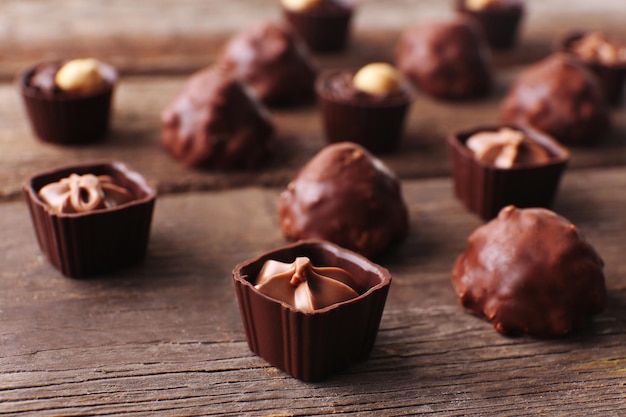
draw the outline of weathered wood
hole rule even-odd
[[[517,415],[522,414],[619,416],[626,412],[624,376],[626,329],[626,269],[622,255],[626,234],[626,220],[623,216],[626,197],[617,191],[626,187],[626,168],[569,171],[566,175],[554,209],[574,221],[605,259],[610,302],[607,310],[595,318],[585,333],[563,340],[541,341],[528,338],[508,338],[498,335],[489,324],[461,311],[450,283],[450,270],[455,257],[463,250],[468,234],[481,223],[453,198],[449,178],[404,182],[403,191],[411,211],[411,231],[407,242],[378,261],[390,269],[394,278],[372,358],[318,384],[306,384],[290,378],[250,353],[246,344],[229,272],[237,262],[283,243],[275,209],[280,189],[251,188],[161,196],[157,203],[147,260],[140,266],[111,275],[83,281],[64,278],[40,256],[24,202],[0,203],[1,253],[0,308],[0,414],[75,415],[123,414],[128,415],[323,415],[367,413],[378,415]]]

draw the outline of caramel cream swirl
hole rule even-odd
[[[111,208],[125,203],[131,201],[133,197],[130,191],[116,184],[111,176],[103,175],[98,176],[91,174],[80,175],[73,173],[69,177],[61,179],[60,181],[48,184],[39,190],[39,197],[55,211],[59,213],[82,213],[100,209]]]
[[[301,311],[310,312],[321,309],[334,304],[352,299],[359,295],[355,288],[354,279],[350,273],[343,269],[336,267],[314,267],[308,257],[297,257],[292,264],[272,260],[266,261],[257,278],[255,288],[265,295],[288,304]]]
[[[549,151],[538,143],[531,139],[521,131],[505,127],[497,131],[486,131],[475,133],[467,140],[466,145],[474,154],[477,159],[483,162],[494,166],[498,168],[510,168],[520,164],[543,164],[549,162],[551,158]]]

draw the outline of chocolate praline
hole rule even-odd
[[[371,151],[377,153],[387,152],[395,149],[402,136],[407,112],[413,99],[413,92],[407,84],[403,84],[399,90],[382,94],[372,94],[356,89],[353,80],[356,71],[342,70],[329,70],[320,75],[316,83],[316,89],[326,138],[330,143],[348,141],[357,143]]]
[[[156,196],[156,191],[140,174],[121,162],[98,162],[67,166],[33,175],[24,183],[23,190],[32,219],[40,249],[54,266],[67,276],[80,278],[93,276],[136,264],[144,258],[147,246]],[[73,174],[82,175],[108,176],[116,186],[123,188],[132,196],[129,200],[119,201],[109,207],[98,207],[94,209],[80,212],[66,212],[46,202],[39,194],[43,187],[67,178]]]
[[[396,59],[397,67],[424,92],[435,97],[446,99],[460,99],[484,96],[490,91],[493,81],[490,52],[481,29],[473,20],[463,17],[427,23],[407,29],[402,34],[396,50]]]
[[[533,65],[525,70],[514,83],[501,105],[501,118],[506,123],[526,124],[548,133],[564,144],[573,144],[597,142],[609,131],[611,123],[608,103],[596,78],[580,61],[564,53],[556,53]]]
[[[303,10],[293,10],[287,7],[283,3],[282,10],[285,18],[300,35],[312,51],[325,53],[338,52],[346,48],[350,34],[350,26],[356,7],[354,0],[321,0]]]
[[[516,43],[520,24],[524,16],[526,3],[524,0],[498,0],[490,2],[479,8],[473,8],[468,6],[468,0],[456,0],[455,7],[458,12],[467,16],[473,19],[480,25],[484,32],[488,43],[493,49],[503,50],[512,48]]]
[[[37,137],[46,142],[66,145],[90,143],[101,139],[109,128],[113,94],[118,78],[117,70],[109,65],[99,61],[99,67],[103,82],[101,88],[87,93],[64,91],[56,84],[55,77],[60,68],[70,60],[60,60],[41,63],[30,68],[20,75],[18,79],[18,85],[32,129]]]
[[[293,240],[312,238],[327,240],[371,257],[404,240],[408,232],[408,211],[402,196],[399,182],[396,176],[379,160],[362,147],[354,143],[343,142],[326,146],[304,166],[281,194],[278,209],[281,229],[286,238]]]
[[[462,305],[471,313],[490,321],[498,332],[509,335],[526,334],[541,338],[549,338],[563,336],[582,328],[591,316],[602,311],[606,303],[606,293],[602,259],[574,225],[566,219],[548,210],[539,208],[519,209],[509,206],[502,209],[497,218],[479,228],[469,237],[467,249],[456,261],[452,274],[453,283]]]
[[[240,32],[229,40],[218,60],[218,64],[242,80],[253,89],[261,100],[266,104],[280,106],[310,102],[314,96],[314,84],[317,73],[317,67],[313,62],[306,46],[298,36],[287,25],[271,22],[263,22],[252,26]]]
[[[570,152],[553,138],[546,134],[527,126],[509,125],[499,125],[481,126],[454,132],[447,137],[452,165],[454,194],[468,210],[487,220],[494,218],[502,208],[511,204],[521,207],[550,207],[557,192],[561,177],[570,159]],[[527,160],[507,168],[498,167],[479,159],[466,145],[469,138],[480,132],[494,132],[504,128],[510,128],[521,132],[548,152],[550,159],[538,163],[532,160]]]
[[[621,104],[626,80],[626,43],[622,42],[606,37],[606,40],[616,47],[621,48],[621,56],[617,56],[615,62],[608,63],[582,56],[576,50],[577,44],[587,36],[595,32],[576,31],[567,35],[561,42],[560,49],[565,52],[571,54],[581,60],[597,77],[610,104],[617,107]],[[600,35],[605,36],[598,32],[596,32]]]
[[[326,241],[306,240],[275,249],[238,264],[233,270],[233,278],[242,320],[249,348],[269,363],[297,378],[306,381],[318,381],[353,364],[366,358],[374,345],[392,278],[388,270],[351,251]],[[351,275],[358,295],[353,298],[311,311],[301,311],[290,304],[262,293],[254,286],[258,276],[267,261],[273,260],[291,264],[297,257],[308,257],[314,265],[341,268]]]
[[[270,144],[273,138],[274,126],[266,109],[256,97],[243,83],[222,67],[210,67],[193,74],[178,95],[161,114],[162,134],[162,145],[178,160],[185,166],[222,170],[240,170],[257,168],[264,162],[270,153]]]

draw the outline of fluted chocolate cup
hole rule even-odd
[[[44,94],[36,88],[30,85],[30,80],[38,66],[29,69],[18,77],[18,86],[32,130],[37,137],[46,142],[65,145],[85,144],[100,140],[108,130],[111,112],[112,100],[118,75],[116,70],[108,64],[100,63],[107,86],[95,93],[82,95],[62,94]]]
[[[452,162],[452,170],[454,194],[470,212],[477,214],[484,220],[495,218],[502,207],[514,205],[520,208],[535,207],[550,208],[559,186],[561,176],[570,159],[570,152],[550,136],[531,128],[514,125],[499,125],[495,126],[484,126],[452,133],[448,138],[449,149]],[[478,160],[466,145],[466,141],[475,133],[497,131],[503,127],[507,127],[521,131],[547,150],[551,157],[547,163],[537,164],[522,164],[507,168],[499,168]]]
[[[301,380],[308,381],[322,380],[330,375],[366,358],[374,345],[391,281],[391,275],[386,269],[353,252],[328,242],[317,240],[307,240],[294,243],[268,252],[239,264],[233,269],[233,278],[249,349],[270,364]],[[358,297],[311,312],[303,312],[286,303],[272,298],[260,292],[254,287],[256,279],[265,262],[269,260],[292,263],[296,257],[308,257],[315,266],[332,266],[342,268],[348,272],[359,282]]]
[[[413,99],[412,92],[404,91],[393,96],[374,100],[364,100],[357,97],[346,98],[341,96],[329,82],[337,75],[341,75],[348,71],[342,70],[330,70],[322,73],[316,81],[316,91],[324,130],[327,142],[334,143],[347,141],[356,143],[377,154],[389,152],[396,149],[403,135],[406,116]]]
[[[498,50],[504,50],[513,48],[517,42],[520,25],[524,15],[525,7],[524,0],[506,0],[497,4],[488,6],[482,9],[471,9],[466,6],[466,0],[456,0],[456,11],[474,19],[483,28],[487,41],[491,48]]]
[[[325,5],[319,10],[315,10],[293,11],[283,6],[282,9],[284,17],[301,37],[307,45],[311,51],[325,53],[338,52],[345,49],[349,38],[351,22],[355,7],[353,0],[336,0],[337,5]]]
[[[121,162],[98,162],[87,164],[68,166],[37,174],[27,179],[23,187],[39,246],[52,265],[68,277],[82,278],[100,274],[136,264],[144,258],[147,246],[156,194],[156,190],[148,184],[140,174]],[[57,213],[37,195],[39,190],[46,185],[60,180],[74,173],[79,175],[90,174],[111,176],[117,184],[129,190],[133,197],[131,201],[114,207],[79,213]]]
[[[623,97],[624,85],[626,81],[626,63],[617,63],[614,65],[606,65],[599,62],[590,62],[579,58],[597,77],[603,89],[605,95],[610,105],[616,107],[622,103]],[[577,31],[567,35],[561,42],[559,49],[567,53],[578,56],[572,52],[572,45],[588,33],[581,31]]]

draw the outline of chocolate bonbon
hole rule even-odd
[[[310,238],[324,239],[361,253],[369,257],[379,254],[395,244],[402,242],[408,234],[408,211],[402,196],[398,179],[383,162],[355,143],[342,142],[328,145],[324,148],[306,164],[281,194],[278,209],[281,229],[285,237],[291,240]]]
[[[346,368],[351,364],[366,359],[374,344],[391,282],[391,276],[387,270],[354,252],[325,241],[309,240],[295,243],[269,251],[239,264],[233,270],[233,279],[247,341],[250,349],[269,363],[299,379],[307,381],[318,381]],[[279,262],[290,265],[299,258],[307,258],[313,264],[321,268],[341,269],[351,277],[350,286],[354,288],[357,296],[311,311],[303,311],[288,303],[262,293],[254,284],[267,261]]]
[[[204,69],[192,75],[178,95],[161,114],[162,134],[162,144],[172,155],[185,166],[221,170],[240,170],[257,168],[264,163],[270,154],[270,146],[274,133],[274,126],[267,110],[243,83],[223,68],[215,66]]]
[[[519,31],[521,23],[525,14],[526,4],[525,0],[456,0],[455,6],[457,11],[466,16],[475,20],[481,27],[484,32],[488,43],[493,49],[500,50],[504,50],[512,48],[516,43],[519,35]]]
[[[469,238],[466,250],[456,261],[452,274],[453,283],[461,303],[469,312],[490,321],[497,331],[509,335],[526,334],[542,338],[560,337],[583,328],[591,316],[602,311],[606,303],[606,293],[602,258],[571,222],[551,211],[539,208],[519,209],[513,206],[502,208],[497,218],[475,230]]]
[[[117,72],[112,66],[91,58],[73,60],[44,62],[29,69],[19,77],[18,84],[33,131],[43,141],[61,144],[81,144],[93,142],[102,138],[108,129],[111,112],[112,98],[118,77]]]
[[[399,69],[424,92],[435,97],[446,99],[457,99],[474,98],[486,95],[491,89],[493,82],[491,54],[481,29],[473,20],[462,17],[430,22],[408,28],[402,34],[396,49],[396,63]]]

